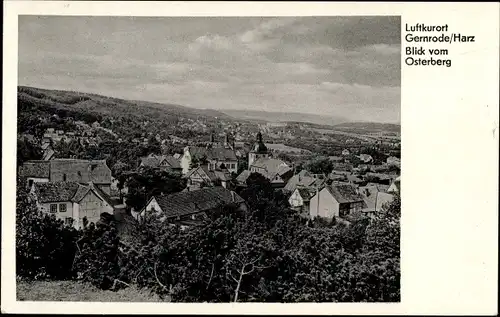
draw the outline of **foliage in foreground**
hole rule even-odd
[[[90,224],[80,231],[65,227],[54,219],[34,213],[32,204],[18,196],[18,230],[17,253],[18,275],[34,278],[61,279],[80,279],[103,289],[115,290],[132,286],[149,289],[161,296],[168,296],[178,302],[213,302],[246,301],[277,302],[322,302],[326,301],[353,302],[400,301],[399,225],[400,201],[397,197],[383,215],[369,224],[359,223],[347,227],[339,224],[331,227],[306,225],[305,221],[286,207],[282,197],[264,180],[255,176],[250,178],[248,189],[239,194],[249,202],[250,212],[237,212],[233,207],[222,208],[201,226],[186,230],[161,224],[153,215],[138,225],[138,234],[127,242],[121,241],[112,220],[104,218],[96,224]]]

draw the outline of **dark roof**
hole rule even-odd
[[[105,160],[94,160],[96,161],[73,159],[55,159],[48,161],[26,161],[20,169],[20,176],[27,177],[49,178],[50,182],[74,182],[85,183],[92,182],[98,184],[111,184],[111,171],[107,165]]]
[[[171,166],[173,168],[182,168],[180,164],[179,160],[178,160],[174,157],[170,155],[163,157],[163,161],[167,162],[169,166]]]
[[[217,180],[217,175],[212,171],[208,170],[208,166],[206,165],[202,165],[198,167],[193,169],[184,177],[189,178],[196,173],[209,178],[212,182]]]
[[[340,203],[347,203],[364,201],[362,195],[358,194],[355,187],[351,185],[347,184],[343,185],[345,184],[339,185],[341,184],[334,184],[336,185],[326,186],[328,190],[336,200]]]
[[[310,188],[301,187],[297,187],[297,191],[298,190],[300,195],[305,202],[310,201],[310,198],[314,197],[315,191],[310,189]]]
[[[292,170],[284,161],[278,159],[268,158],[260,158],[251,165],[251,167],[259,168],[258,172],[270,179],[274,179],[277,174],[281,176],[288,172]]]
[[[26,177],[49,178],[50,176],[50,162],[46,161],[27,161],[21,166],[19,172],[20,176]]]
[[[114,206],[120,203],[113,199],[97,186],[91,184],[85,185],[75,182],[34,182],[35,195],[40,203],[57,202],[79,202],[86,196],[89,191],[94,190],[106,202],[111,206]]]
[[[256,153],[267,153],[268,150],[266,146],[263,142],[256,142],[252,148],[251,152]]]
[[[143,157],[141,159],[141,163],[143,166],[156,168],[165,163],[172,168],[177,169],[181,168],[180,163],[179,161],[172,156],[168,155],[169,156],[159,155],[161,156],[149,155],[151,156]]]
[[[154,198],[167,218],[190,214],[207,211],[226,205],[233,204],[231,203],[239,204],[245,202],[240,196],[233,192],[222,187],[208,187],[193,191],[186,191],[164,196],[154,196]]]
[[[77,190],[73,198],[72,197],[72,201],[79,202],[83,199],[90,189],[90,187],[88,186],[82,186],[81,184]]]
[[[111,198],[111,197],[98,186],[93,186],[94,189],[100,197],[101,196],[110,206],[114,207],[113,206],[121,204],[122,202],[116,199]]]
[[[251,151],[255,153],[267,153],[267,148],[263,141],[262,140],[262,135],[260,131],[257,134],[257,141],[252,148],[252,150]]]
[[[313,186],[320,186],[324,183],[324,179],[320,179],[321,175],[316,175],[312,174],[305,170],[302,170],[302,171],[290,178],[288,182],[285,187],[286,190],[292,191],[299,186],[304,186],[308,187]]]
[[[34,185],[35,192],[37,199],[40,203],[57,202],[66,202],[71,201],[75,195],[82,187],[86,187],[74,182],[65,182],[45,183],[35,182]]]
[[[237,176],[236,180],[237,182],[242,184],[246,184],[246,181],[249,176],[250,176],[251,172],[248,170],[244,170]]]

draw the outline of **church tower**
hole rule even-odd
[[[268,158],[269,154],[267,148],[263,142],[262,139],[262,135],[260,131],[259,131],[257,135],[257,140],[249,154],[248,167],[252,166],[255,161],[261,158]]]

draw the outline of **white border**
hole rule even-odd
[[[498,196],[498,133],[499,3],[420,3],[236,2],[136,2],[60,1],[4,1],[3,123],[2,206],[2,271],[1,312],[52,313],[77,313],[184,314],[373,314],[497,314]],[[17,16],[21,14],[50,15],[208,16],[259,16],[402,15],[402,32],[406,23],[449,24],[455,31],[476,36],[474,45],[453,45],[450,49],[454,65],[450,69],[402,67],[402,177],[404,181],[402,228],[402,302],[394,304],[212,304],[134,303],[15,302],[15,213],[15,182],[17,51]]]

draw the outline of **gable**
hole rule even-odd
[[[337,204],[341,204],[340,203],[330,191],[327,187],[324,187],[320,192],[320,197],[324,198],[322,199],[327,199],[332,201],[333,202]]]
[[[102,201],[104,200],[100,197],[92,190],[92,189],[88,191],[78,203],[84,202],[95,201]]]

